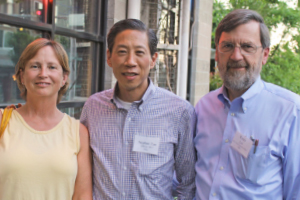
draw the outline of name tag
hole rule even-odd
[[[159,146],[159,142],[160,138],[158,137],[149,137],[145,136],[135,135],[133,149],[133,151],[138,152],[146,153],[156,155],[158,155]]]
[[[230,146],[239,153],[245,158],[247,158],[249,154],[251,148],[253,144],[252,140],[248,138],[244,135],[237,131],[232,141]]]

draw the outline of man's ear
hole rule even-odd
[[[108,48],[106,52],[107,64],[111,67],[112,67],[111,64],[111,54]]]
[[[215,55],[215,61],[218,62],[218,48],[216,46]]]
[[[269,55],[270,49],[269,47],[263,49],[262,66],[263,65],[265,65],[267,61]]]
[[[154,66],[155,66],[158,55],[158,54],[156,51],[152,57],[151,56],[150,69],[154,68]]]

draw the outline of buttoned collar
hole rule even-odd
[[[148,101],[150,101],[150,100],[156,89],[156,88],[150,78],[148,78],[148,82],[149,84],[147,89],[141,99],[137,101],[134,101],[133,104],[136,104],[139,110],[142,111],[143,109],[143,108]],[[110,101],[118,108],[123,108],[121,104],[116,100],[117,96],[116,95],[118,91],[118,81],[115,85],[114,89],[113,87],[113,92]]]
[[[222,87],[218,89],[218,98],[224,105],[224,107],[230,107],[232,103],[236,103],[240,104],[241,109],[245,114],[247,111],[252,105],[254,101],[253,100],[263,89],[264,88],[264,84],[260,76],[259,76],[252,86],[241,96],[235,99],[231,102],[229,100],[227,91],[224,85],[222,85]]]

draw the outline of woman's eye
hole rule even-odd
[[[36,65],[32,65],[31,68],[38,68],[38,66]]]
[[[56,69],[56,67],[55,66],[51,66],[48,68],[52,69]]]

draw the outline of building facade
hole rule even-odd
[[[81,109],[88,97],[94,93],[106,89],[112,88],[116,82],[111,69],[106,63],[106,35],[108,30],[118,21],[132,16],[132,12],[137,12],[136,16],[156,32],[159,39],[159,57],[156,67],[151,71],[150,76],[154,83],[179,95],[180,87],[186,88],[183,97],[187,99],[194,105],[209,89],[210,37],[211,33],[212,9],[212,0],[193,0],[187,4],[182,0],[0,0],[0,107],[24,102],[20,96],[14,76],[14,68],[22,51],[33,40],[40,37],[51,38],[61,43],[67,51],[71,70],[70,79],[70,86],[58,107],[63,111],[77,118],[80,117]],[[138,9],[129,9],[138,4]],[[187,75],[181,76],[185,70]],[[188,28],[181,29],[188,24]],[[187,55],[186,59],[181,55]]]

